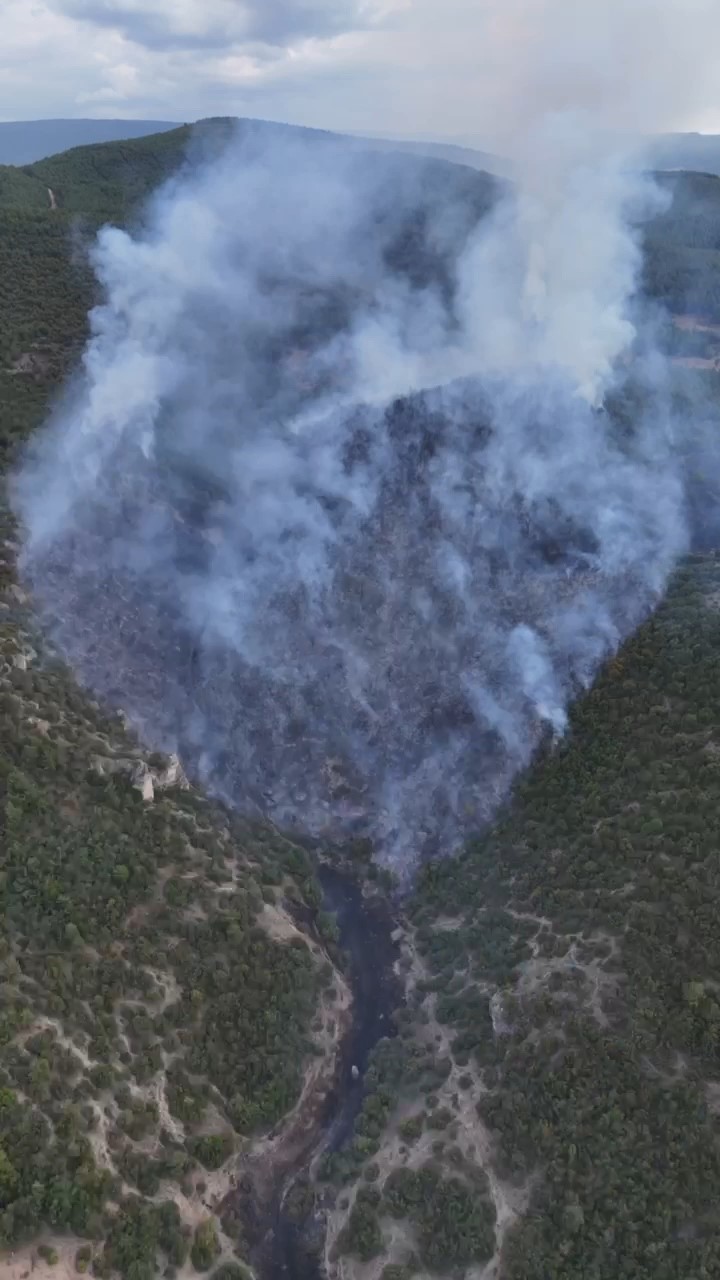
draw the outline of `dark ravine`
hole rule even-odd
[[[328,1098],[318,1127],[316,1143],[300,1168],[295,1169],[285,1181],[276,1209],[275,1219],[262,1263],[262,1280],[324,1280],[324,1270],[320,1258],[324,1236],[322,1217],[312,1195],[292,1194],[315,1159],[323,1151],[337,1151],[350,1140],[365,1094],[363,1082],[373,1048],[383,1037],[394,1035],[393,1013],[402,1001],[402,987],[394,969],[400,952],[392,937],[395,925],[389,901],[381,896],[365,897],[360,884],[345,873],[324,864],[318,872],[326,910],[335,916],[339,932],[339,942],[345,957],[344,971],[353,995],[352,1023],[341,1044],[336,1084]]]

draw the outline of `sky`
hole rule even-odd
[[[615,127],[655,131],[679,129],[720,130],[720,7],[715,0],[0,0],[0,120],[58,117],[114,117],[186,121],[210,115],[245,115],[333,129],[412,137],[445,138],[476,145],[501,145],[542,109],[580,102]]]

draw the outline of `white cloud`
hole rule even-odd
[[[720,56],[720,11],[715,0],[36,0],[3,0],[0,58],[0,116],[7,119],[89,114],[184,119],[213,114],[252,115],[338,129],[433,136],[455,136],[504,146],[544,111],[571,103],[585,107],[605,124],[634,129],[712,126],[714,89]]]
[[[142,46],[161,51],[176,48],[219,48],[231,44],[255,41],[284,47],[307,36],[324,36],[373,23],[389,7],[372,0],[49,0],[53,8],[64,15],[84,20],[91,24],[119,31],[128,39]]]

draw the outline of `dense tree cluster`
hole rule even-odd
[[[495,1211],[482,1176],[469,1185],[458,1176],[444,1177],[441,1171],[430,1162],[416,1170],[404,1166],[390,1173],[382,1188],[360,1186],[346,1225],[337,1242],[338,1252],[356,1256],[366,1262],[384,1253],[383,1219],[405,1220],[417,1244],[412,1262],[403,1264],[403,1274],[412,1275],[422,1270],[436,1275],[461,1274],[467,1266],[487,1262],[495,1250]]]
[[[292,1107],[297,1096],[320,977],[309,948],[275,942],[256,921],[262,906],[260,875],[292,888],[297,900],[316,897],[306,856],[271,835],[255,834],[187,797],[181,806],[169,794],[146,806],[127,778],[102,779],[87,765],[105,727],[102,716],[73,695],[64,699],[62,673],[37,665],[20,687],[0,680],[4,751],[0,759],[3,863],[0,888],[4,927],[1,951],[0,1081],[5,1083],[0,1121],[0,1178],[4,1187],[0,1234],[8,1244],[30,1238],[43,1226],[101,1236],[104,1206],[117,1187],[113,1177],[96,1169],[90,1141],[102,1107],[115,1171],[144,1196],[155,1196],[165,1181],[183,1182],[194,1166],[217,1169],[233,1154],[237,1134],[270,1125]],[[184,1141],[162,1134],[158,1107],[144,1087],[160,1080]],[[189,878],[194,892],[173,906],[156,889],[171,870],[177,879]],[[27,724],[29,699],[48,718],[40,735]],[[131,1239],[144,1239],[155,1221],[131,1215]],[[164,1145],[152,1156],[141,1145],[154,1134]],[[111,1246],[108,1258],[122,1257],[122,1241]]]

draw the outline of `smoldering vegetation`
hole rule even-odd
[[[85,685],[130,716],[150,745],[178,750],[195,776],[234,805],[315,836],[372,838],[379,857],[406,871],[421,857],[445,854],[491,817],[543,738],[565,733],[568,704],[660,598],[673,566],[697,527],[712,525],[717,455],[713,415],[702,405],[680,418],[637,291],[641,260],[636,225],[657,206],[652,185],[610,162],[534,171],[525,191],[454,166],[287,141],[268,147],[246,139],[161,191],[134,235],[103,230],[93,257],[104,292],[81,373],[16,475],[13,499],[26,531],[23,569],[50,633]]]

